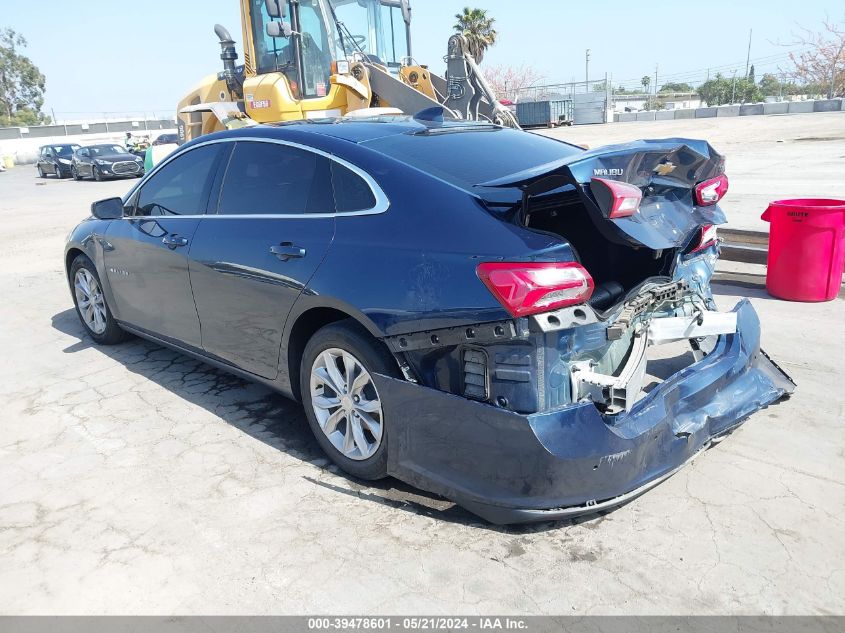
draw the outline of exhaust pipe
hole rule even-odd
[[[218,78],[226,82],[228,90],[238,99],[243,99],[243,80],[242,75],[237,72],[235,64],[238,58],[235,43],[227,29],[220,24],[216,24],[214,28],[215,33],[220,41],[221,52],[220,58],[223,63],[223,72],[218,75]]]

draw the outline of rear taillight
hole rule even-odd
[[[586,302],[592,294],[594,283],[592,277],[581,265],[571,262],[545,262],[515,263],[492,262],[479,264],[476,274],[512,316],[519,317]]]
[[[614,219],[633,215],[639,208],[642,198],[642,191],[638,187],[624,182],[594,177],[591,181],[591,190],[599,205],[606,212],[609,219]]]
[[[727,176],[723,174],[700,183],[695,188],[695,195],[696,201],[699,206],[709,206],[718,203],[728,191],[729,183]]]
[[[717,227],[714,225],[703,225],[700,230],[700,234],[697,245],[689,253],[694,253],[708,248],[716,243],[718,238],[717,233]]]

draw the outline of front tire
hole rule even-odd
[[[44,172],[42,167],[39,165],[37,168],[37,170],[39,178],[45,178],[46,176]]]
[[[103,178],[103,177],[98,167],[94,166],[93,168],[92,166],[92,174],[93,180],[97,181],[98,182],[102,182]]]
[[[79,173],[77,168],[74,164],[71,168],[71,175],[75,181],[81,181],[82,177]]]
[[[369,480],[381,479],[387,476],[389,421],[385,418],[383,404],[372,377],[374,373],[398,377],[396,362],[385,348],[381,347],[364,328],[350,319],[329,325],[318,331],[306,345],[300,368],[300,387],[303,405],[312,431],[319,444],[332,461],[343,470],[354,477]]]
[[[90,337],[97,343],[103,345],[113,345],[124,341],[129,336],[116,322],[109,307],[106,302],[99,276],[92,261],[86,255],[79,255],[72,263],[69,274],[74,302],[78,316]]]

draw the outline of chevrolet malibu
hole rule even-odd
[[[718,204],[728,187],[723,157],[705,142],[681,139],[642,141],[589,151],[547,138],[479,123],[449,122],[427,115],[261,126],[205,136],[176,150],[123,197],[95,202],[92,217],[79,224],[66,242],[65,261],[72,296],[86,332],[100,345],[117,344],[134,333],[299,399],[319,445],[347,474],[368,480],[391,476],[448,498],[494,523],[559,519],[614,507],[658,484],[753,413],[792,392],[793,382],[761,351],[759,319],[746,299],[727,312],[717,311],[709,285],[720,247],[714,227],[726,220]],[[667,355],[676,363],[666,372]]]

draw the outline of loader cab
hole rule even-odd
[[[254,61],[247,60],[247,75],[252,69],[256,75],[279,72],[285,75],[291,88],[291,95],[297,99],[322,98],[328,94],[334,61],[350,59],[355,55],[365,55],[372,61],[377,61],[397,73],[404,58],[410,57],[410,9],[406,0],[244,0],[244,7],[249,6],[249,14],[243,21],[250,31],[246,34],[254,52]]]

